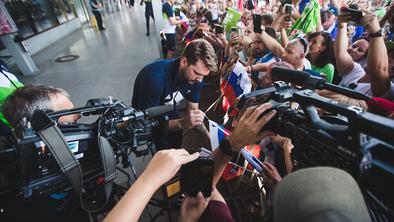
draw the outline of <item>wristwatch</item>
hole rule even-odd
[[[380,31],[373,33],[371,33],[367,36],[370,38],[383,37],[383,29],[378,30]]]
[[[224,154],[228,156],[233,156],[239,153],[237,152],[236,152],[231,149],[231,145],[229,140],[227,139],[229,138],[226,138],[222,139],[222,140],[219,145],[219,150]]]

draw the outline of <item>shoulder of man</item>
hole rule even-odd
[[[147,80],[154,80],[153,84],[164,81],[165,80],[170,67],[171,61],[172,60],[158,60],[147,65],[142,69],[138,75],[138,80],[141,81],[142,79]]]

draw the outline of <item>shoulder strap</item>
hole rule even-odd
[[[107,204],[110,198],[112,190],[113,181],[117,176],[115,155],[114,154],[111,146],[107,140],[99,135],[98,142],[104,173],[104,179],[105,203],[98,207],[96,204],[85,200],[83,186],[83,174],[80,165],[78,161],[70,150],[66,141],[61,131],[55,122],[54,122],[47,117],[47,121],[51,121],[51,123],[46,123],[42,125],[36,125],[32,122],[33,127],[52,153],[61,171],[67,178],[70,182],[75,193],[79,196],[82,208],[88,212],[97,212],[104,208]],[[44,115],[46,114],[40,113]]]

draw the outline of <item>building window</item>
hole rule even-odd
[[[26,38],[68,21],[76,17],[75,9],[74,5],[73,0],[5,0],[5,5],[16,24],[19,30],[19,34],[20,34]]]

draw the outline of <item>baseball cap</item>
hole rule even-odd
[[[277,186],[274,192],[273,213],[275,222],[304,221],[302,222],[323,221],[339,221],[343,222],[352,221],[362,222],[371,221],[368,211],[361,192],[356,182],[351,175],[344,171],[336,168],[328,167],[312,167],[299,170],[286,176]]]
[[[328,10],[327,8],[327,12],[328,12],[336,16],[338,16],[338,9],[337,8],[333,6],[329,6]]]

